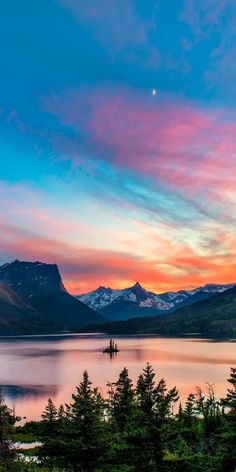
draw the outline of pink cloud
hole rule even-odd
[[[73,293],[84,292],[95,288],[100,284],[121,288],[134,283],[138,280],[148,288],[156,291],[173,290],[191,286],[201,285],[208,282],[231,282],[235,280],[236,258],[231,256],[236,246],[235,237],[228,242],[231,254],[225,253],[221,255],[209,257],[201,257],[183,244],[175,244],[174,252],[170,245],[166,242],[169,252],[162,255],[162,264],[154,259],[150,260],[124,252],[112,250],[104,250],[82,246],[78,246],[62,242],[56,239],[50,239],[27,232],[15,226],[0,222],[0,243],[1,251],[4,255],[5,262],[16,258],[26,260],[39,260],[49,263],[58,263],[67,288]]]
[[[44,100],[44,105],[48,111],[56,115],[61,122],[74,128],[77,133],[84,136],[85,144],[90,150],[90,154],[106,160],[116,167],[129,169],[152,178],[158,182],[189,198],[205,197],[213,201],[216,197],[224,201],[222,193],[225,189],[235,192],[234,174],[236,170],[236,120],[227,117],[224,110],[212,110],[200,107],[192,103],[175,101],[171,98],[164,100],[135,94],[123,89],[117,90],[100,88],[96,90],[82,89],[70,92]],[[73,158],[75,162],[80,160],[80,153],[76,154],[76,145]]]

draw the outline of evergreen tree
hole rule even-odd
[[[111,448],[109,450],[108,462],[111,468],[107,470],[117,471],[132,471],[136,470],[135,466],[139,452],[139,445],[140,439],[137,440],[142,432],[137,425],[135,395],[132,382],[129,377],[127,368],[124,368],[120,373],[117,382],[107,384],[109,388],[108,395],[109,395],[108,406]]]
[[[178,423],[181,425],[183,425],[184,419],[184,413],[182,405],[182,403],[180,402],[178,411],[177,420],[178,418]]]
[[[222,401],[225,411],[219,406],[213,387],[209,384],[207,390],[198,389],[195,395],[190,394],[183,409],[180,403],[178,414],[174,414],[173,407],[178,398],[176,387],[168,391],[164,378],[155,383],[155,373],[148,363],[138,378],[136,390],[134,390],[126,368],[122,370],[117,381],[110,385],[110,396],[108,402],[103,400],[97,389],[93,388],[86,370],[70,405],[61,405],[58,411],[50,400],[42,416],[41,426],[51,426],[45,434],[42,452],[43,464],[53,470],[58,467],[58,471],[79,472],[158,472],[215,472],[236,472],[236,454],[235,450],[236,438],[235,418],[236,404],[236,369],[231,369],[230,386],[225,397]],[[2,428],[1,444],[5,441],[5,446],[9,446],[8,440],[11,434],[11,427],[14,423],[14,413],[7,409],[3,401],[0,401],[0,416]],[[6,470],[6,459],[0,471],[5,472],[16,470],[11,459]],[[4,411],[7,419],[3,423]]]
[[[47,424],[49,428],[53,428],[56,423],[57,419],[57,410],[51,398],[49,398],[48,401],[47,406],[46,404],[45,411],[41,414],[43,422]]]
[[[217,401],[213,385],[208,383],[207,384],[207,392],[205,400],[204,415],[204,435],[210,439],[210,447],[214,453],[215,434],[216,435],[221,425],[220,408],[219,402]]]
[[[65,408],[63,404],[61,404],[58,409],[57,416],[58,421],[60,422],[64,422],[64,421],[66,418],[66,413]]]
[[[50,458],[55,456],[57,451],[57,445],[58,447],[57,440],[58,428],[57,421],[58,415],[57,410],[51,398],[49,398],[46,406],[44,411],[41,416],[42,420],[42,427],[43,425],[42,432],[43,433],[42,438],[43,446],[41,452],[42,458],[46,461],[47,465],[53,464],[53,460],[52,462]]]
[[[139,405],[142,412],[145,417],[145,421],[150,423],[153,419],[155,403],[155,374],[152,368],[148,362],[146,367],[140,375],[137,382],[137,387],[136,392]]]
[[[161,423],[164,422],[171,417],[173,417],[173,409],[174,405],[178,400],[179,398],[177,389],[175,387],[169,390],[167,388],[166,381],[163,379],[161,379],[157,386],[155,390],[155,412],[157,420]]]
[[[66,410],[61,406],[57,412],[50,401],[47,406],[43,416],[43,421],[55,425],[54,434],[49,434],[45,441],[42,453],[43,463],[49,467],[56,466],[62,467],[75,472],[90,472],[95,470],[95,466],[99,466],[101,457],[105,449],[106,437],[104,433],[106,426],[104,416],[104,401],[96,388],[94,390],[86,370],[83,375],[82,381],[76,389],[76,394],[72,395],[73,402],[70,405],[66,405]]]
[[[167,390],[166,382],[162,378],[156,386],[155,383],[155,374],[152,368],[148,363],[142,374],[140,374],[137,384],[137,394],[138,402],[143,413],[148,423],[157,422],[162,422],[169,418],[172,413],[173,406],[178,399],[178,393],[175,386],[172,390]]]
[[[67,452],[66,463],[71,465],[75,471],[89,472],[95,470],[95,466],[99,465],[101,457],[106,448],[106,426],[104,414],[105,404],[97,389],[92,388],[92,384],[89,378],[87,370],[83,374],[83,380],[77,388],[77,393],[72,395],[73,401],[68,411],[69,416],[68,433],[65,439]]]
[[[149,363],[140,375],[138,379],[136,392],[138,404],[140,412],[140,418],[145,438],[142,445],[143,451],[146,457],[146,464],[144,468],[139,470],[150,471],[155,471],[162,461],[164,448],[164,433],[166,432],[164,425],[171,416],[174,403],[178,400],[178,394],[176,388],[174,388],[168,391],[167,389],[165,380],[162,378],[156,386],[155,381],[155,373]]]
[[[134,406],[134,393],[132,381],[129,377],[127,368],[125,367],[121,372],[117,381],[114,385],[114,392],[113,397],[111,400],[111,404],[113,415],[118,426],[121,431],[124,430],[132,414]]]
[[[221,462],[222,470],[227,470],[227,472],[235,472],[236,466],[236,407],[236,368],[231,368],[231,372],[228,381],[230,384],[230,388],[227,389],[227,393],[226,397],[221,400],[223,406],[226,410],[225,417],[225,423],[222,429],[221,440]]]
[[[5,402],[4,397],[0,391],[0,470],[2,467],[2,471],[9,471],[13,470],[14,460],[15,454],[15,450],[13,445],[12,436],[13,431],[16,420],[15,415],[13,410],[9,409]]]
[[[189,428],[193,426],[193,424],[195,421],[195,406],[196,398],[194,394],[190,393],[187,398],[184,410],[184,422],[185,426],[189,427]]]
[[[228,409],[228,418],[230,422],[236,426],[236,368],[231,368],[230,378],[228,380],[232,388],[228,388],[226,397],[225,398],[221,400],[224,407]]]

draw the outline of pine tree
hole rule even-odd
[[[179,425],[181,425],[181,427],[184,423],[184,412],[181,401],[179,405],[178,413],[177,417]]]
[[[167,422],[171,418],[173,405],[178,399],[178,393],[175,387],[171,390],[167,390],[165,379],[161,379],[157,385],[155,383],[155,373],[149,363],[140,375],[137,382],[136,394],[140,412],[141,414],[140,418],[144,434],[144,440],[142,446],[145,457],[144,468],[139,470],[150,471],[154,471],[159,467],[162,462],[163,456],[165,437],[165,426]]]
[[[207,382],[207,390],[204,405],[204,413],[203,417],[204,421],[204,432],[205,436],[209,438],[211,442],[211,448],[213,448],[213,443],[215,443],[215,438],[214,440],[215,435],[218,431],[218,429],[221,425],[220,410],[219,402],[217,401],[216,396],[213,385]]]
[[[69,414],[68,447],[67,450],[68,454],[67,461],[75,470],[87,472],[94,470],[95,465],[99,464],[102,454],[106,448],[106,442],[105,433],[107,428],[104,415],[105,405],[104,401],[96,388],[92,388],[92,383],[89,378],[87,370],[83,374],[82,383],[76,388],[77,393],[72,396],[74,402],[70,405]]]
[[[224,407],[228,409],[228,417],[229,421],[233,423],[236,428],[236,368],[231,368],[230,379],[229,377],[228,381],[231,385],[231,388],[228,389],[226,397],[223,399],[221,401]]]
[[[51,398],[49,398],[48,401],[47,406],[46,404],[45,411],[41,414],[43,421],[48,423],[51,424],[55,423],[57,418],[57,410]]]
[[[192,393],[190,393],[187,398],[184,410],[184,423],[187,427],[191,428],[193,424],[195,421],[195,408],[196,398],[194,394]]]
[[[101,461],[101,457],[106,447],[106,436],[107,426],[104,417],[105,404],[97,389],[92,388],[92,384],[89,378],[87,371],[85,371],[81,382],[76,389],[76,393],[72,395],[72,403],[69,405],[61,406],[57,412],[50,401],[43,415],[43,422],[49,423],[55,427],[52,434],[47,434],[42,451],[42,456],[43,464],[50,467],[55,466],[61,467],[76,472],[90,472],[95,470],[95,466],[99,466]]]
[[[208,389],[204,393],[200,388],[195,395],[189,394],[184,408],[180,405],[178,413],[174,415],[173,407],[178,398],[177,388],[168,390],[164,378],[155,383],[155,374],[149,363],[139,376],[135,391],[126,368],[122,370],[117,381],[110,385],[110,398],[105,403],[97,389],[93,388],[86,370],[70,405],[61,405],[57,413],[53,401],[49,401],[42,416],[42,424],[53,426],[53,432],[45,434],[45,443],[42,449],[43,464],[52,469],[66,470],[72,472],[165,472],[170,471],[185,472],[218,472],[222,471],[236,472],[236,426],[235,422],[236,400],[236,369],[231,369],[230,384],[226,397],[221,400],[226,412],[219,408],[212,385],[208,385]],[[4,463],[0,464],[0,472],[16,471],[12,468],[13,462],[9,460],[9,438],[11,434],[11,428],[15,420],[13,411],[9,410],[1,398],[0,404],[1,445],[5,444],[6,449],[1,448],[5,455]],[[8,469],[5,467],[8,460]]]
[[[236,469],[236,450],[235,446],[236,442],[236,368],[231,368],[231,372],[228,381],[230,384],[230,388],[228,388],[226,397],[221,400],[222,405],[226,409],[225,416],[226,421],[222,429],[221,438],[221,464],[222,470],[227,470],[227,472],[234,472]]]
[[[46,404],[45,410],[41,416],[44,424],[45,424],[47,433],[52,433],[55,431],[55,427],[57,422],[57,410],[51,398],[49,398],[48,401],[47,406]]]
[[[14,459],[15,455],[15,450],[11,438],[16,420],[13,410],[9,409],[5,402],[4,397],[0,391],[0,468],[4,471],[9,471],[13,470]]]
[[[134,404],[134,393],[132,381],[129,377],[127,368],[126,367],[120,372],[118,381],[114,384],[114,388],[115,388],[113,397],[112,402],[112,409],[115,420],[121,431],[124,430],[133,412]]]
[[[148,362],[146,367],[140,375],[137,382],[137,390],[136,388],[138,402],[140,406],[141,411],[142,411],[145,417],[145,422],[152,422],[154,412],[155,398],[155,384],[154,377],[155,379],[155,374],[152,368]]]
[[[145,419],[150,423],[153,421],[158,422],[162,422],[166,420],[172,414],[172,410],[173,406],[178,400],[178,393],[176,387],[170,390],[167,390],[166,382],[162,378],[156,386],[155,383],[155,374],[152,367],[148,364],[144,370],[142,374],[139,376],[137,384],[137,395],[139,404],[142,411],[145,415]]]
[[[41,416],[43,428],[42,429],[43,434],[42,437],[43,446],[40,452],[42,458],[46,463],[49,467],[53,464],[53,460],[51,463],[51,457],[55,457],[57,450],[57,445],[58,423],[57,418],[58,420],[58,415],[57,410],[51,398],[49,398],[46,406],[44,411]]]
[[[63,422],[66,418],[66,413],[65,408],[63,404],[61,404],[58,409],[57,416],[58,421]]]
[[[173,409],[174,405],[178,400],[179,398],[177,389],[174,387],[168,391],[165,379],[161,379],[157,386],[155,390],[155,414],[156,418],[160,423],[164,422],[168,419],[173,416]]]
[[[113,383],[108,383],[109,390],[108,391],[109,398],[107,402],[108,421],[110,438],[110,447],[108,452],[107,463],[111,465],[105,470],[134,472],[135,468],[135,464],[138,456],[139,439],[136,446],[136,436],[140,436],[137,430],[135,411],[136,413],[133,384],[129,377],[127,368],[124,368],[120,373],[117,381]]]

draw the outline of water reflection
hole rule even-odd
[[[0,339],[0,383],[3,387],[4,393],[10,403],[15,405],[17,414],[34,419],[40,416],[50,395],[58,406],[63,402],[70,402],[72,393],[80,381],[83,372],[86,368],[95,386],[99,386],[105,396],[108,382],[114,382],[117,378],[121,369],[125,366],[129,369],[130,376],[135,382],[141,370],[147,362],[151,363],[157,373],[157,377],[165,377],[169,387],[176,385],[180,392],[181,399],[184,401],[188,393],[194,390],[196,384],[201,385],[207,381],[214,383],[219,396],[224,396],[230,366],[236,366],[236,359],[235,344],[228,341],[214,343],[212,340],[194,339],[161,338],[157,336],[149,336],[117,337],[119,349],[119,353],[103,354],[102,349],[109,341],[109,337],[102,335],[60,335],[55,336],[43,336]]]
[[[188,353],[174,352],[167,352],[169,351],[159,349],[157,352],[153,352],[153,350],[148,350],[142,351],[137,348],[132,351],[129,357],[134,360],[142,362],[148,357],[150,363],[155,362],[153,363],[160,362],[175,362],[177,361],[186,363],[190,363],[222,364],[228,365],[232,363],[236,364],[236,355],[234,359],[230,357],[230,358],[213,357],[198,355],[193,355]]]
[[[40,398],[51,397],[56,395],[58,390],[58,386],[46,385],[42,386],[30,385],[25,386],[23,385],[0,385],[0,389],[4,396],[5,397],[14,401],[20,398],[23,399],[24,397],[28,399],[31,397],[36,398]]]
[[[116,358],[118,353],[116,352],[111,352],[113,351],[106,353],[102,353],[106,356],[109,357],[110,360],[112,360]]]

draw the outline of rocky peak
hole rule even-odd
[[[61,278],[57,264],[48,264],[37,261],[35,262],[28,262],[16,260],[11,263],[0,266],[0,281],[2,282],[19,294],[25,298],[29,298],[33,295],[36,295],[39,291],[47,293],[57,291],[59,290],[66,291]]]
[[[102,292],[107,290],[111,290],[110,289],[105,287],[106,286],[100,286],[95,290],[98,292]]]
[[[135,295],[137,299],[138,302],[143,301],[147,298],[147,293],[145,289],[143,288],[139,282],[136,282],[130,289]]]

